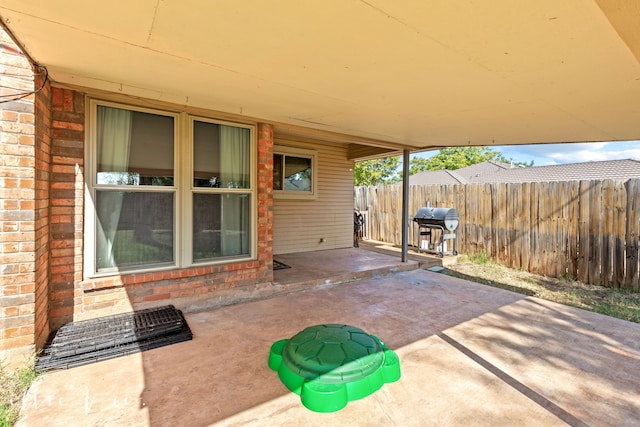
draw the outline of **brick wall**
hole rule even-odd
[[[63,324],[74,320],[76,311],[81,308],[82,294],[79,285],[83,277],[82,264],[83,236],[83,203],[84,135],[85,117],[84,94],[72,90],[53,87],[51,95],[52,122],[51,129],[50,224],[50,320],[52,329],[56,330]]]
[[[51,153],[51,87],[49,83],[45,82],[43,74],[37,74],[35,78],[35,87],[43,87],[35,96],[35,187],[34,214],[34,246],[35,256],[34,271],[35,275],[34,282],[35,322],[34,326],[35,342],[36,348],[42,348],[50,333],[49,316],[49,257],[50,247],[49,243],[50,233],[50,193]]]
[[[0,307],[0,350],[27,346],[32,347],[35,343],[35,300],[34,295],[36,279],[35,265],[36,261],[35,235],[36,177],[35,171],[36,155],[34,108],[34,94],[20,99],[14,99],[19,93],[34,91],[34,73],[30,63],[10,37],[0,28],[0,93],[4,100],[13,100],[0,104]]]
[[[273,154],[274,136],[273,125],[261,124],[258,127],[258,237],[258,261],[264,266],[269,266],[269,273],[267,280],[272,282],[273,278],[272,270],[273,251]]]

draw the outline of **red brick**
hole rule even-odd
[[[51,91],[52,97],[52,106],[54,109],[61,110],[63,105],[63,89],[55,87],[53,87]]]
[[[4,338],[7,339],[15,338],[20,336],[20,328],[7,328],[5,329],[4,330]]]
[[[180,289],[189,289],[196,288],[202,286],[202,283],[198,281],[187,281],[189,282],[180,283],[179,286]]]
[[[11,339],[7,338],[5,334],[5,339],[0,340],[0,350],[4,350],[8,349],[21,347],[33,344],[33,336],[21,336]]]
[[[159,286],[154,286],[153,291],[154,294],[169,293],[178,290],[180,287],[179,283],[171,282],[170,284]]]
[[[1,120],[6,121],[17,121],[18,119],[18,113],[13,111],[3,110],[1,116]]]
[[[65,121],[54,120],[53,123],[53,127],[55,128],[62,129],[66,129],[78,131],[83,131],[84,129],[84,123],[76,123]]]
[[[154,301],[168,299],[170,298],[170,294],[168,293],[162,293],[164,294],[159,294],[149,295],[144,297],[144,301]]]
[[[196,292],[192,289],[186,289],[176,292],[172,293],[171,296],[173,298],[179,298],[194,295],[195,293]]]
[[[21,294],[33,293],[35,290],[35,284],[33,283],[30,283],[26,284],[22,284],[19,289]]]
[[[4,317],[8,317],[17,316],[19,313],[19,308],[14,306],[13,307],[9,307],[3,308],[2,312]]]
[[[19,115],[19,122],[22,123],[30,124],[34,124],[34,115],[30,113],[23,113]]]
[[[62,100],[63,103],[62,108],[65,111],[74,111],[74,100],[73,98],[74,94],[72,90],[67,89],[63,89]]]

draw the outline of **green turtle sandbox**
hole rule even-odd
[[[344,408],[348,402],[366,397],[379,389],[386,383],[397,381],[400,377],[400,366],[398,356],[379,339],[354,326],[335,324],[325,324],[308,327],[291,338],[277,341],[271,346],[268,364],[271,369],[278,372],[279,378],[288,389],[299,395],[304,406],[315,412],[333,412]]]

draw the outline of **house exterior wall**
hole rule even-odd
[[[51,206],[51,269],[50,320],[52,330],[56,330],[65,323],[138,309],[170,304],[185,310],[200,309],[249,298],[255,286],[273,281],[272,264],[272,173],[273,127],[267,124],[258,124],[258,174],[257,203],[258,215],[257,234],[258,254],[256,260],[175,269],[158,272],[142,272],[87,279],[83,271],[84,223],[83,217],[84,199],[85,94],[69,89],[52,87],[52,149]]]
[[[154,306],[169,304],[189,310],[236,302],[267,293],[273,278],[272,261],[273,175],[273,125],[257,123],[257,179],[256,198],[258,218],[256,227],[257,255],[255,260],[169,270],[160,272],[121,274],[88,280],[83,270],[85,186],[84,175],[86,107],[86,94],[72,89],[52,86],[38,67],[34,68],[10,37],[0,27],[0,72],[2,95],[6,97],[20,91],[36,93],[17,100],[0,104],[0,323],[0,360],[11,362],[42,347],[51,333],[67,322]]]
[[[276,137],[275,145],[308,149],[317,151],[318,170],[315,172],[318,180],[317,199],[274,199],[273,247],[274,254],[280,254],[349,247],[353,246],[353,161],[348,160],[348,146],[326,142]]]
[[[163,271],[120,274],[90,278],[84,270],[85,231],[85,158],[87,139],[88,96],[96,96],[96,92],[56,86],[46,79],[43,69],[33,66],[9,36],[0,29],[0,72],[2,95],[8,95],[7,87],[35,93],[22,99],[0,104],[0,230],[0,358],[16,348],[28,353],[43,347],[51,332],[68,322],[167,304],[186,310],[197,310],[266,296],[272,291],[274,246],[281,253],[348,247],[352,245],[352,200],[353,161],[348,160],[348,145],[313,140],[278,138],[278,145],[314,150],[317,154],[318,195],[313,200],[279,199],[275,204],[273,194],[273,153],[275,141],[273,125],[260,123],[256,124],[257,138],[256,196],[257,222],[255,229],[257,255],[255,260],[173,269]],[[186,113],[215,117],[214,113],[198,109]],[[103,94],[104,98],[113,101],[127,101],[116,94]],[[166,104],[167,110],[182,111],[182,107]]]
[[[48,214],[49,192],[48,173],[50,168],[49,105],[50,87],[43,74],[35,72],[28,59],[5,31],[0,28],[0,85],[4,101],[9,101],[0,104],[0,315],[0,351],[18,348],[30,349],[45,342],[49,334],[48,313],[48,252],[49,226]],[[41,88],[40,92],[17,99],[16,94],[32,92],[36,88]]]

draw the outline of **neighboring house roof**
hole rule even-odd
[[[640,161],[629,159],[622,160],[600,161],[533,167],[522,167],[489,161],[452,171],[433,171],[421,172],[410,177],[410,185],[442,184],[457,183],[479,183],[502,182],[510,183],[525,182],[541,182],[604,179],[619,179],[640,178]],[[448,180],[442,179],[444,175],[449,176]]]
[[[461,182],[479,182],[484,177],[493,175],[503,171],[516,168],[520,168],[520,166],[515,166],[511,164],[501,163],[491,161],[487,161],[454,171],[464,180]]]
[[[442,170],[435,171],[422,172],[412,175],[409,179],[410,185],[444,184],[457,184],[462,182],[457,175],[456,171]]]
[[[487,161],[467,167],[455,170],[444,170],[420,172],[410,177],[410,185],[441,184],[450,184],[474,182],[474,177],[479,176],[485,176],[496,172],[502,170],[511,168],[512,166],[508,164],[499,163],[491,161]]]

